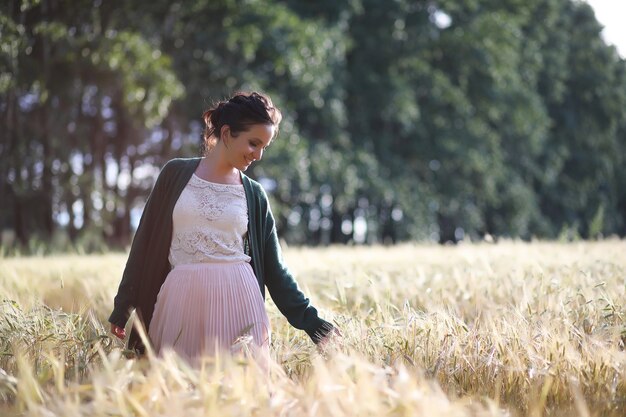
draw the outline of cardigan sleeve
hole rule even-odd
[[[320,318],[316,309],[310,304],[309,300],[299,288],[294,278],[284,263],[273,216],[268,204],[265,222],[264,266],[265,284],[268,289],[272,299],[280,311],[287,319],[291,325],[306,332],[316,344],[327,335],[333,328],[332,324]]]
[[[155,220],[159,206],[159,202],[163,200],[167,164],[166,164],[161,171],[145,205],[140,221],[132,242],[129,255],[118,290],[117,294],[114,299],[114,308],[108,320],[109,322],[121,327],[125,326],[131,311],[135,306],[137,288],[141,277],[142,266],[146,259],[148,246],[155,227]]]

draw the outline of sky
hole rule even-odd
[[[585,0],[594,10],[597,19],[604,27],[602,34],[607,43],[615,45],[621,57],[626,59],[626,24],[624,24],[626,16],[626,0]]]

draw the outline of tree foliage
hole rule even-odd
[[[316,2],[249,0],[140,1],[108,2],[53,0],[25,1],[11,0],[0,5],[0,159],[3,240],[26,245],[35,238],[54,241],[60,235],[94,250],[100,243],[127,245],[135,218],[161,165],[170,157],[199,155],[201,148],[200,115],[205,107],[237,90],[260,89],[270,94],[286,115],[279,138],[250,174],[263,182],[271,196],[282,236],[295,243],[368,242],[426,238],[443,242],[489,235],[527,238],[588,237],[626,234],[626,177],[623,170],[626,128],[626,74],[624,60],[600,39],[601,28],[588,4],[572,0],[481,0]]]

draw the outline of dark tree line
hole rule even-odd
[[[201,0],[184,1],[10,0],[0,5],[0,215],[4,246],[66,243],[93,249],[101,245],[127,245],[138,214],[161,164],[172,157],[199,155],[202,109],[238,89],[259,89],[271,94],[286,116],[278,139],[250,174],[263,181],[271,196],[283,237],[295,243],[372,242],[423,239],[444,241],[495,236],[552,238],[579,236],[586,238],[626,234],[626,175],[622,168],[626,153],[626,65],[613,48],[603,43],[592,9],[582,1],[562,0],[319,1]]]

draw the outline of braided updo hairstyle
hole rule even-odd
[[[240,133],[246,131],[253,125],[258,124],[272,125],[276,128],[274,136],[277,136],[279,124],[282,119],[282,115],[279,109],[274,106],[269,96],[256,92],[238,92],[229,99],[219,102],[203,113],[203,119],[205,123],[204,136],[203,134],[204,142],[205,154],[209,153],[215,146],[220,139],[221,128],[225,125],[229,125],[232,136],[236,136]]]

